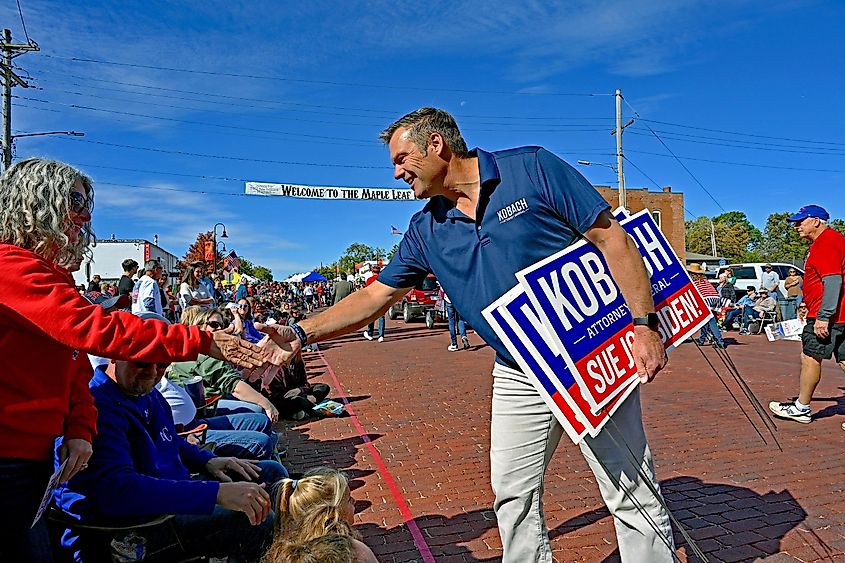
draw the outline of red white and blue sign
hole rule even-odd
[[[631,314],[600,251],[585,239],[517,273],[520,284],[485,309],[485,316],[524,371],[528,374],[572,439],[577,442],[586,434],[596,436],[613,411],[636,386],[639,380],[632,352],[634,337]],[[710,319],[710,312],[694,287],[683,265],[654,221],[648,209],[629,217],[617,212],[621,224],[638,246],[649,274],[661,338],[667,351],[694,333]]]

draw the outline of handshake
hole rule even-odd
[[[232,327],[212,333],[212,343],[208,355],[227,361],[246,369],[245,376],[250,381],[262,380],[262,388],[266,389],[279,372],[301,352],[301,343],[295,332],[290,327],[276,324],[272,325],[255,324],[257,329],[266,334],[265,338],[257,345],[232,335]]]

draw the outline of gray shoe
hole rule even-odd
[[[463,347],[465,350],[471,348],[468,338],[464,336],[464,337],[461,338]]]
[[[809,409],[805,411],[799,410],[793,401],[779,402],[774,401],[769,403],[769,409],[776,417],[793,420],[800,423],[807,424],[812,421],[812,411]]]

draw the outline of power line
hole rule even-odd
[[[228,101],[208,100],[142,92],[75,83],[69,83],[73,86],[95,90],[106,90],[115,92],[132,94],[206,103],[232,105],[238,105],[255,109],[274,109],[269,107],[238,103],[234,100],[247,101],[277,105],[290,105],[313,108],[347,111],[369,112],[378,115],[350,115],[343,113],[284,108],[278,108],[284,111],[290,111],[349,117],[372,118],[384,116],[388,120],[405,110],[388,111],[365,108],[356,108],[341,106],[319,105],[294,102],[226,95],[124,82],[61,73],[47,70],[48,74],[55,74],[82,81],[92,81],[162,91],[223,98]],[[614,119],[609,117],[573,116],[519,116],[477,115],[455,113],[455,117],[463,119],[482,119],[564,121],[608,121]],[[491,125],[499,125],[504,123],[488,122],[480,124]]]
[[[68,137],[56,136],[49,139],[61,139],[92,144],[168,154],[176,154],[184,156],[188,156],[229,160],[247,162],[254,162],[270,164],[277,164],[316,167],[325,167],[359,169],[376,169],[381,170],[390,169],[390,167],[382,166],[356,165],[291,161],[237,157],[229,155],[221,155],[198,153],[191,152],[121,144],[74,137]]]
[[[724,212],[728,212],[713,195],[698,179],[681,160],[657,134],[651,128],[647,123],[646,126],[664,147],[675,159],[711,199]],[[635,116],[640,117],[637,111],[625,100],[626,105],[631,109]]]
[[[677,141],[701,144],[731,148],[736,148],[750,150],[757,150],[775,152],[781,152],[797,154],[805,154],[823,156],[845,156],[845,152],[818,152],[819,150],[832,151],[835,149],[830,149],[816,148],[816,150],[805,150],[782,148],[775,148],[768,146],[750,146],[746,145],[703,140],[699,140],[695,138],[686,138],[675,136],[675,133],[668,133],[664,132],[664,138]],[[651,134],[640,132],[633,130],[630,134],[641,136],[651,136]],[[651,131],[652,135],[657,132]]]
[[[338,137],[329,137],[317,135],[312,135],[304,133],[293,133],[284,131],[255,128],[233,125],[229,125],[174,118],[159,116],[94,107],[75,104],[71,104],[23,96],[15,96],[23,99],[43,103],[57,105],[77,109],[143,118],[146,119],[155,119],[164,121],[228,129],[232,129],[252,132],[267,133],[292,136],[298,136],[313,139],[336,141],[344,141],[356,143],[367,143],[365,139],[361,139]],[[377,145],[377,141],[371,141],[368,145]]]
[[[842,143],[827,143],[835,146],[832,148],[809,146],[805,144],[793,144],[777,143],[754,141],[742,139],[735,139],[702,135],[698,135],[683,133],[675,131],[668,131],[655,129],[656,132],[679,137],[685,137],[695,139],[700,139],[720,141],[724,141],[730,143],[741,143],[745,145],[756,145],[768,147],[801,148],[820,151],[830,151],[841,150]]]
[[[845,169],[825,169],[781,166],[732,161],[727,161],[686,156],[682,156],[678,157],[674,155],[669,155],[662,153],[658,153],[646,151],[627,149],[626,152],[655,156],[673,158],[679,158],[686,160],[722,164],[750,167],[781,170],[804,171],[830,173],[845,173]]]
[[[652,183],[657,189],[662,190],[662,186],[661,186],[638,166],[626,156],[623,155],[623,158]],[[699,218],[684,206],[682,206],[685,212],[695,219]]]
[[[747,133],[727,130],[707,128],[669,122],[640,118],[640,121],[691,129],[695,129],[704,131],[721,133],[745,136],[750,136],[764,139],[779,140],[819,144],[841,145],[841,142],[825,141],[821,141],[791,138],[787,137],[769,136],[752,133]]]
[[[22,26],[28,44],[31,44],[32,40],[29,38],[27,30],[22,12],[20,0],[16,0]]]
[[[74,62],[80,62],[163,71],[198,74],[203,75],[288,82],[336,86],[372,88],[401,90],[447,92],[460,93],[516,95],[561,96],[597,97],[612,95],[610,94],[583,93],[533,92],[483,90],[459,89],[447,89],[405,86],[399,86],[391,84],[375,84],[303,79],[275,76],[256,75],[209,71],[191,69],[138,64],[76,57],[64,57],[56,55],[45,54],[46,57]]]

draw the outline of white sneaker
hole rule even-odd
[[[453,344],[450,344],[447,349],[447,350],[451,352],[458,351],[458,346]]]
[[[385,337],[381,336],[378,338],[378,342],[380,343],[384,342],[384,338]]]
[[[373,339],[369,332],[365,330],[363,333],[364,338],[368,340],[368,341],[372,341]]]
[[[769,403],[769,408],[772,413],[779,418],[790,419],[800,423],[807,424],[811,422],[812,418],[812,411],[809,409],[805,411],[798,409],[793,401],[779,402],[774,401]]]

